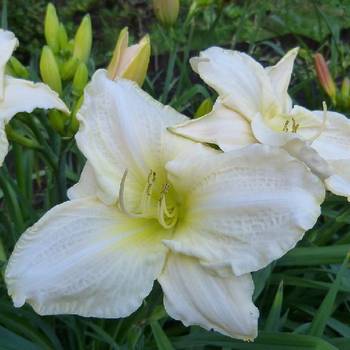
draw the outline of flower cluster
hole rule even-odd
[[[198,325],[238,339],[253,340],[257,335],[259,312],[252,300],[254,288],[251,273],[266,266],[289,251],[317,221],[326,190],[350,198],[350,122],[345,116],[328,110],[312,111],[293,104],[287,91],[298,49],[291,50],[274,66],[265,68],[244,53],[212,47],[191,60],[192,67],[219,95],[212,111],[200,118],[193,120],[158,102],[141,89],[147,69],[150,53],[149,38],[145,37],[138,45],[128,47],[128,34],[126,29],[121,33],[109,68],[97,70],[84,90],[83,102],[77,114],[79,129],[75,137],[78,148],[87,159],[78,183],[68,191],[69,200],[51,209],[21,236],[8,263],[5,276],[9,294],[18,308],[27,302],[41,315],[58,314],[76,314],[89,317],[116,318],[128,316],[139,307],[157,280],[164,291],[164,305],[169,315],[187,325]],[[65,105],[48,86],[12,78],[4,74],[4,67],[17,43],[12,33],[0,31],[0,147],[2,160],[7,148],[4,126],[15,113],[36,108],[54,108],[67,112]],[[207,144],[217,144],[215,149]]]

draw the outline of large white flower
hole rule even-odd
[[[68,113],[68,109],[60,99],[58,95],[46,85],[42,83],[35,83],[26,80],[13,78],[5,74],[6,65],[12,54],[18,44],[18,40],[12,32],[7,31],[0,29],[0,167],[8,151],[8,142],[5,131],[5,126],[17,112],[30,112],[37,108],[51,109],[52,108],[58,109]]]
[[[219,97],[211,113],[199,119],[191,121],[172,129],[176,133],[193,139],[197,141],[217,144],[224,151],[240,148],[253,143],[259,143],[285,148],[292,155],[303,161],[318,175],[325,180],[328,189],[337,194],[350,197],[350,122],[345,116],[335,112],[311,111],[293,104],[287,92],[291,77],[294,62],[298,49],[291,50],[274,66],[265,68],[249,56],[244,53],[213,47],[201,52],[200,57],[191,58],[192,68],[198,73],[204,81],[218,92]]]
[[[132,82],[120,79],[114,81],[108,80],[105,70],[98,70],[85,90],[83,105],[79,113],[80,129],[76,136],[78,146],[88,160],[79,181],[69,192],[70,201],[54,207],[36,224],[25,232],[18,242],[8,264],[5,277],[9,293],[18,307],[27,301],[40,314],[72,314],[110,318],[127,316],[138,308],[149,293],[155,280],[159,281],[163,289],[165,306],[169,314],[187,325],[196,324],[237,338],[252,339],[257,335],[258,310],[252,302],[253,285],[250,272],[260,269],[292,248],[315,223],[320,213],[320,204],[324,198],[324,185],[300,162],[290,157],[286,151],[256,144],[243,150],[222,153],[167,132],[167,127],[186,121],[186,117],[155,101]]]

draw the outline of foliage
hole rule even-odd
[[[158,284],[138,312],[127,318],[119,320],[86,319],[74,316],[39,317],[27,306],[16,310],[7,295],[4,283],[0,278],[0,349],[8,350],[71,349],[91,350],[118,349],[245,349],[253,350],[350,349],[350,271],[346,269],[347,261],[346,256],[350,248],[350,208],[344,199],[330,195],[323,206],[322,216],[315,228],[309,231],[299,246],[277,262],[254,274],[256,289],[254,297],[261,313],[258,339],[253,343],[245,343],[194,327],[186,328],[180,323],[168,318],[162,306],[162,296]],[[156,22],[149,2],[141,0],[120,1],[100,0],[54,1],[71,38],[86,12],[91,14],[94,38],[92,61],[88,66],[91,75],[95,66],[105,66],[110,59],[117,35],[124,25],[128,25],[135,42],[143,33],[150,32],[153,52],[149,73],[144,88],[153,96],[192,116],[203,100],[210,97],[214,100],[215,94],[202,84],[189,67],[188,59],[199,50],[214,44],[243,49],[267,64],[274,63],[286,49],[299,45],[302,49],[296,64],[291,93],[294,98],[309,108],[321,108],[322,99],[326,99],[316,81],[312,55],[319,50],[328,59],[336,83],[347,75],[350,63],[350,47],[345,39],[349,37],[350,3],[345,0],[304,1],[300,0],[238,1],[233,2],[221,0],[183,1],[179,20],[174,28],[166,29]],[[44,112],[37,112],[29,118],[23,114],[16,117],[10,125],[19,135],[38,142],[41,148],[29,149],[15,141],[6,162],[0,170],[0,259],[4,269],[7,258],[21,233],[51,207],[66,199],[66,190],[77,181],[85,160],[73,144],[71,135],[58,135]],[[30,76],[39,79],[39,50],[44,44],[43,22],[47,0],[14,0],[8,3],[8,27],[17,34],[22,44],[16,56],[28,65]],[[72,108],[71,80],[67,80],[63,95]]]

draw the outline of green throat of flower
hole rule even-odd
[[[128,172],[126,168],[121,181],[119,192],[119,207],[121,211],[130,217],[137,218],[157,219],[160,225],[166,229],[170,229],[174,227],[178,220],[178,205],[176,201],[176,194],[172,185],[168,182],[161,182],[155,171],[151,170],[149,174],[140,199],[138,207],[136,210],[128,210],[125,195],[125,184]]]

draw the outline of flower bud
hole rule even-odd
[[[26,67],[17,59],[13,56],[12,56],[9,61],[13,72],[14,72],[15,76],[19,77],[20,78],[26,79],[29,77],[29,73]]]
[[[64,131],[65,122],[66,118],[63,113],[62,113],[57,110],[50,110],[48,114],[49,122],[53,129],[59,133],[61,135],[63,135]]]
[[[92,44],[92,33],[91,20],[89,15],[86,15],[83,19],[76,33],[74,41],[74,45],[73,56],[83,62],[87,62],[88,58],[89,58]]]
[[[162,24],[166,26],[170,26],[174,24],[176,21],[178,17],[179,11],[179,0],[153,0],[153,6],[155,14],[157,18]]]
[[[146,76],[150,58],[151,50],[150,39],[148,35],[144,36],[139,43],[128,47],[128,29],[124,28],[120,33],[113,55],[112,59],[107,69],[110,79],[123,78],[137,82],[141,86],[143,83]]]
[[[71,118],[70,123],[68,130],[69,136],[72,136],[78,131],[79,127],[79,122],[77,118],[77,115],[78,111],[79,111],[84,99],[82,95],[76,102],[74,106],[73,107],[70,118]]]
[[[73,94],[77,96],[81,96],[86,85],[88,81],[88,70],[85,63],[81,62],[78,67],[74,76],[74,77],[72,85]]]
[[[336,94],[336,87],[332,77],[329,71],[328,67],[322,54],[317,53],[314,57],[315,66],[317,75],[320,83],[322,87],[327,94],[327,95],[331,97],[332,101],[335,102]]]
[[[68,38],[66,30],[63,24],[61,23],[60,22],[58,33],[58,38],[59,46],[61,50],[67,50],[68,48]]]
[[[49,46],[44,46],[42,50],[40,61],[40,71],[43,82],[44,82],[48,85],[54,90],[60,94],[62,93],[62,84],[58,66],[54,55],[52,51]]]
[[[47,44],[48,44],[54,53],[57,53],[59,50],[58,34],[59,30],[59,21],[57,15],[56,10],[53,4],[49,3],[47,6],[44,25],[44,31]]]
[[[62,65],[61,74],[63,80],[68,80],[72,78],[75,74],[78,66],[79,64],[79,59],[75,57],[72,57],[66,62]]]
[[[212,101],[210,97],[209,97],[202,101],[202,102],[195,113],[195,118],[198,118],[207,114],[212,110],[213,106],[213,105]]]

